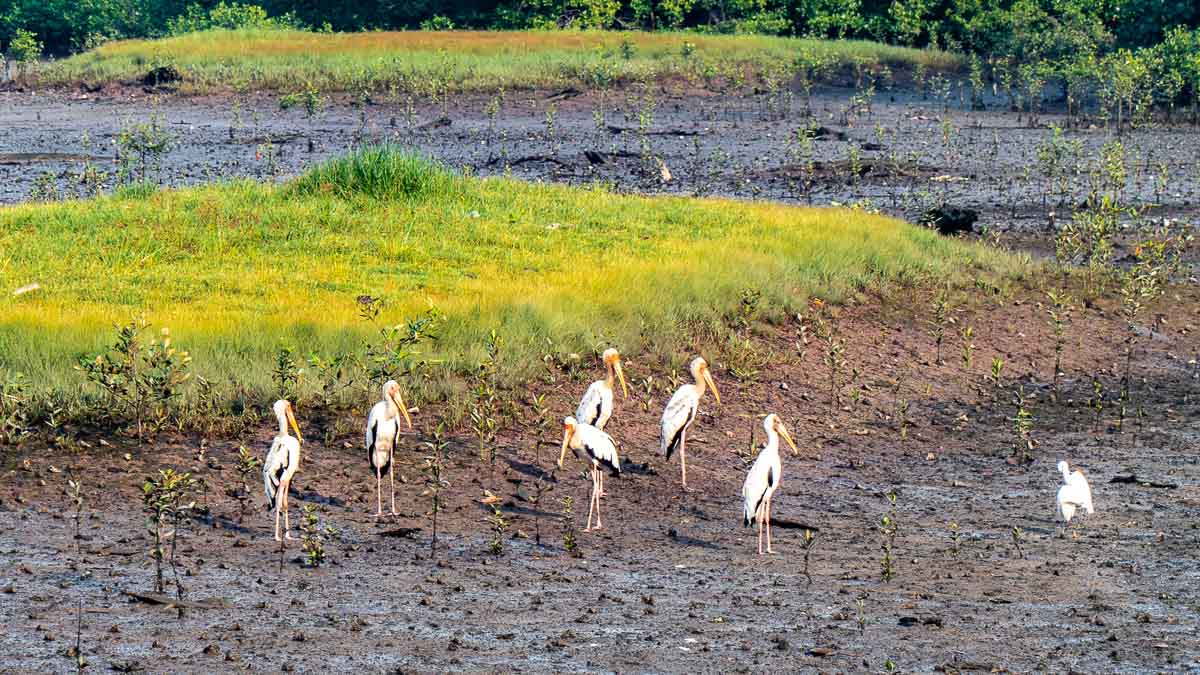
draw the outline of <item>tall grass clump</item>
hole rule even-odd
[[[447,191],[456,179],[450,169],[422,155],[411,153],[390,145],[379,145],[358,150],[346,156],[328,161],[311,169],[293,181],[290,188],[295,194],[316,197],[329,194],[344,200],[361,196],[379,200],[419,198]]]

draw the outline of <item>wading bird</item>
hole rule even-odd
[[[663,413],[661,427],[661,450],[669,460],[676,449],[679,450],[681,461],[681,477],[683,490],[689,491],[686,480],[686,456],[685,449],[687,432],[698,411],[699,404],[707,388],[711,387],[717,403],[720,404],[720,395],[712,379],[707,362],[701,357],[697,357],[690,363],[690,371],[696,383],[682,385],[670,399]]]
[[[579,422],[591,425],[602,431],[613,413],[614,402],[614,376],[620,380],[624,398],[629,397],[618,350],[610,348],[603,352],[602,359],[607,371],[606,378],[593,382],[583,396],[576,412],[576,417]]]
[[[747,475],[743,488],[744,508],[744,525],[748,527],[752,521],[757,522],[758,532],[758,554],[763,555],[763,532],[766,531],[766,553],[772,553],[770,529],[771,506],[773,497],[780,484],[782,472],[782,466],[779,451],[779,437],[782,436],[791,448],[794,456],[799,454],[796,446],[783,424],[775,414],[769,414],[762,423],[768,437]]]
[[[558,467],[562,468],[568,447],[572,449],[575,455],[591,465],[592,486],[587,525],[584,532],[592,531],[591,522],[594,510],[596,518],[596,530],[602,529],[600,502],[603,492],[603,480],[602,467],[611,472],[613,476],[620,476],[620,463],[615,443],[609,435],[591,425],[580,423],[573,417],[566,417],[564,421],[564,437]]]
[[[1057,466],[1063,477],[1064,484],[1060,488],[1057,494],[1057,504],[1059,513],[1068,527],[1077,510],[1081,509],[1088,515],[1092,514],[1094,510],[1090,485],[1082,472],[1078,470],[1070,471],[1067,461],[1060,461]]]
[[[411,418],[401,395],[398,383],[392,379],[383,385],[383,399],[376,403],[371,410],[368,418],[365,439],[370,464],[375,471],[377,479],[377,509],[376,518],[382,516],[381,488],[382,472],[388,471],[391,487],[391,515],[398,515],[395,506],[394,473],[393,458],[400,431],[400,416],[402,415],[409,429],[412,429]]]
[[[291,481],[299,466],[302,437],[294,416],[292,405],[286,400],[280,399],[272,407],[279,423],[279,433],[273,440],[263,465],[263,478],[268,510],[274,506],[275,512],[275,539],[280,542],[280,514],[283,513],[285,537],[292,540],[288,518],[288,493]],[[293,438],[288,432],[288,423],[297,435]]]

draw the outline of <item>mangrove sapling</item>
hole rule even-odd
[[[159,112],[155,111],[151,114],[149,122],[124,125],[115,139],[118,165],[117,182],[123,185],[135,183],[150,182],[150,169],[154,170],[156,178],[155,182],[161,184],[162,159],[175,143],[176,137],[167,130],[165,120]]]
[[[148,516],[147,526],[153,542],[151,554],[155,564],[155,592],[164,593],[163,563],[168,561],[164,547],[169,540],[171,548],[170,564],[174,567],[174,550],[180,524],[192,511],[195,502],[186,501],[200,483],[188,472],[177,472],[172,469],[161,469],[157,475],[146,479],[142,486],[142,497],[143,507]],[[175,578],[177,595],[182,599],[182,589],[176,571]]]
[[[898,531],[898,524],[896,514],[897,493],[892,489],[886,495],[890,505],[888,512],[881,517],[878,529],[881,536],[881,546],[882,556],[880,561],[881,577],[884,582],[890,582],[895,577],[895,567],[894,546]]]
[[[486,520],[490,527],[493,535],[488,544],[489,552],[497,556],[502,554],[504,550],[504,535],[510,524],[510,522],[505,518],[502,510],[500,501],[492,501],[489,505],[491,509],[491,513]]]
[[[235,487],[232,491],[239,504],[238,517],[237,521],[239,525],[243,522],[246,506],[251,497],[250,486],[250,481],[253,476],[257,475],[261,466],[261,460],[243,446],[239,446],[236,469],[240,482],[240,489]]]
[[[33,400],[23,373],[8,373],[0,384],[0,443],[13,446],[30,433],[31,416],[30,411]]]
[[[816,542],[816,538],[810,529],[806,528],[804,532],[804,538],[801,545],[804,552],[803,563],[804,561],[803,572],[809,586],[812,584],[812,578],[809,573],[810,558],[812,549]]]
[[[1071,312],[1073,308],[1071,296],[1065,292],[1046,291],[1048,301],[1047,312],[1054,340],[1053,389],[1053,400],[1057,403],[1059,396],[1059,384],[1062,373],[1062,358],[1065,347],[1067,326],[1069,325]]]
[[[300,528],[302,545],[301,549],[304,556],[304,566],[312,568],[318,567],[326,561],[327,555],[325,548],[325,542],[337,534],[337,529],[327,523],[321,524],[316,505],[306,503],[302,508],[302,516]]]
[[[479,457],[481,461],[494,462],[496,455],[495,441],[499,423],[497,418],[499,402],[497,363],[503,339],[492,329],[488,335],[487,356],[481,360],[476,370],[474,386],[471,391],[471,407],[470,416],[472,427],[477,437]]]
[[[280,347],[272,373],[272,377],[282,398],[295,401],[302,371],[291,347],[285,345]]]
[[[961,361],[964,372],[969,374],[973,363],[974,352],[976,347],[973,341],[974,332],[972,326],[965,326],[959,331],[959,335],[961,342]]]
[[[1022,543],[1024,532],[1022,528],[1015,526],[1011,528],[1011,540],[1014,548],[1019,558],[1023,559],[1025,558],[1025,554],[1023,550]]]
[[[148,426],[157,432],[175,412],[175,406],[182,394],[182,387],[190,378],[189,368],[192,357],[185,351],[180,351],[172,347],[168,329],[163,327],[160,340],[146,333],[150,325],[143,319],[138,319],[117,328],[116,341],[105,351],[92,358],[80,358],[76,370],[82,371],[89,381],[102,389],[118,419],[131,417],[137,438],[143,439]]]
[[[942,346],[946,333],[946,326],[954,321],[950,314],[950,306],[948,288],[942,288],[932,300],[930,317],[927,321],[929,334],[935,340],[936,350],[936,364],[943,365],[942,352]]]
[[[958,523],[952,520],[948,525],[949,537],[951,541],[951,553],[957,557],[960,551],[960,541],[961,537],[960,530]]]
[[[1010,420],[1013,424],[1014,440],[1014,447],[1013,458],[1016,463],[1027,464],[1033,461],[1032,453],[1037,444],[1033,436],[1033,431],[1035,419],[1029,407],[1030,398],[1026,394],[1022,384],[1014,394],[1014,404],[1016,408],[1014,415]]]
[[[562,498],[562,514],[563,526],[562,539],[564,548],[568,553],[574,557],[579,557],[580,553],[578,547],[578,535],[573,515],[573,497],[567,496]]]
[[[80,530],[82,510],[84,503],[84,499],[82,491],[82,479],[68,479],[65,493],[71,505],[74,529],[74,533],[73,538],[75,542],[77,561],[76,561],[77,566],[81,561],[81,535]]]
[[[421,470],[425,477],[425,490],[422,495],[430,498],[431,533],[432,531],[430,554],[431,558],[436,555],[436,549],[438,529],[438,513],[442,510],[441,491],[449,487],[450,483],[445,476],[445,451],[449,444],[443,437],[446,423],[442,422],[433,430],[431,440],[422,443],[432,453],[426,456]]]
[[[534,483],[534,494],[528,497],[528,501],[534,506],[535,528],[535,545],[540,548],[541,547],[540,534],[540,526],[541,506],[545,495],[554,489],[554,484],[546,480],[543,476],[539,476]]]

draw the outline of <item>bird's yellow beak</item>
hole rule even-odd
[[[564,426],[564,436],[561,449],[560,458],[557,464],[558,468],[561,469],[565,460],[565,456],[567,451],[572,434],[572,429],[568,426]]]
[[[398,388],[397,388],[394,395],[392,396],[393,402],[397,407],[405,419],[408,427],[411,431],[413,427],[410,415],[406,405]]]
[[[297,438],[300,442],[303,442],[303,439],[295,418],[292,411],[290,405],[287,409],[286,414],[289,422],[292,428],[296,434]]]
[[[619,359],[614,364],[614,368],[617,376],[620,382],[624,398],[628,398],[628,393],[626,381],[623,372],[623,368]]]
[[[721,401],[719,392],[711,376],[710,371],[706,368],[703,372],[704,379],[708,387],[712,389],[715,399],[719,405]]]
[[[798,456],[799,452],[797,447],[789,433],[781,424],[778,429],[781,435],[791,448],[794,456]]]

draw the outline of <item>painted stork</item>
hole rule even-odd
[[[273,409],[279,423],[279,433],[273,440],[263,465],[263,478],[268,510],[275,507],[275,540],[280,542],[280,515],[282,511],[284,522],[284,532],[287,539],[292,539],[288,517],[288,493],[291,481],[299,466],[302,437],[295,419],[292,405],[286,400],[281,399],[275,402]],[[288,432],[289,422],[295,433],[295,437],[290,436]]]
[[[564,421],[564,437],[558,467],[562,468],[567,449],[571,448],[575,455],[591,465],[592,486],[587,525],[584,532],[592,531],[591,525],[593,510],[596,517],[596,530],[602,529],[600,502],[603,492],[603,475],[600,468],[606,469],[614,476],[619,476],[621,471],[616,445],[611,436],[591,425],[578,422],[574,417],[566,417]]]
[[[1064,523],[1068,525],[1079,508],[1089,515],[1094,512],[1094,508],[1090,486],[1084,474],[1080,470],[1070,471],[1067,461],[1060,461],[1057,466],[1063,477],[1063,483],[1057,494],[1057,504],[1059,513],[1063,519]]]
[[[779,453],[779,437],[782,436],[791,448],[794,456],[799,454],[795,444],[777,415],[771,413],[762,421],[767,438],[745,479],[742,493],[744,500],[744,525],[748,527],[752,521],[757,522],[758,532],[758,554],[763,555],[763,532],[766,531],[767,553],[772,553],[770,529],[771,503],[782,477],[782,465]]]
[[[607,372],[605,378],[592,383],[584,394],[576,411],[576,420],[603,430],[613,411],[615,378],[619,378],[624,398],[628,397],[627,385],[624,376],[619,352],[612,347],[603,352],[602,360]]]
[[[400,416],[402,415],[409,429],[413,429],[410,415],[401,395],[399,384],[392,379],[383,385],[383,398],[374,405],[369,414],[365,437],[365,443],[370,464],[376,473],[377,483],[377,509],[376,518],[382,516],[381,485],[383,472],[388,471],[391,487],[391,515],[398,515],[395,505],[394,472],[393,459],[400,432]]]
[[[686,434],[698,411],[699,405],[707,387],[711,388],[717,403],[720,404],[720,395],[712,379],[707,362],[701,357],[697,357],[690,363],[690,370],[695,383],[682,385],[670,399],[663,413],[661,424],[661,441],[660,448],[669,460],[676,449],[680,452],[682,488],[686,491],[690,491],[686,482]]]

